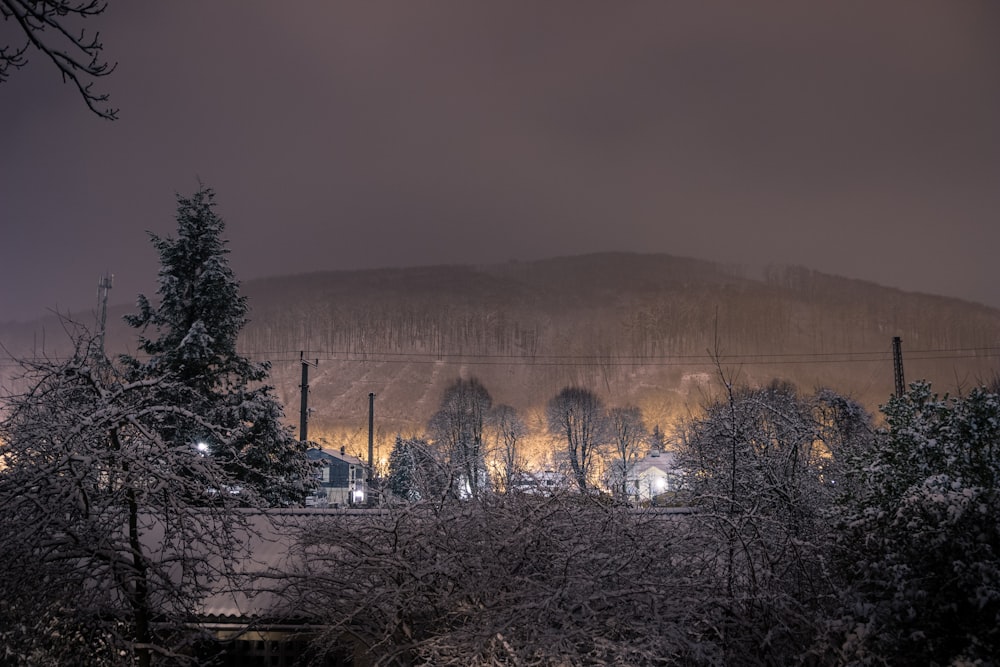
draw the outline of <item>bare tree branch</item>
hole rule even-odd
[[[99,117],[111,120],[117,119],[118,110],[108,105],[110,95],[93,91],[93,80],[109,75],[117,66],[102,59],[103,44],[99,32],[73,29],[69,24],[102,14],[108,8],[105,0],[0,0],[0,16],[5,21],[11,20],[19,26],[26,39],[21,45],[0,45],[0,83],[7,81],[12,70],[24,68],[28,62],[27,53],[32,46],[49,58],[62,75],[63,82],[72,82],[90,110]]]

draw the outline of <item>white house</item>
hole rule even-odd
[[[663,494],[675,492],[681,488],[683,480],[683,473],[678,469],[673,452],[665,452],[657,449],[653,449],[629,468],[627,475],[627,487],[629,495],[636,498],[640,501],[654,501]]]

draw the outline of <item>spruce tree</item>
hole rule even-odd
[[[176,238],[149,235],[160,257],[158,304],[154,306],[143,294],[138,297],[138,313],[126,316],[126,322],[140,331],[138,350],[149,358],[122,357],[136,378],[169,378],[184,389],[168,398],[173,404],[225,427],[224,436],[204,434],[191,429],[189,420],[163,420],[160,433],[173,442],[201,448],[223,461],[229,471],[244,487],[248,498],[256,494],[269,505],[297,504],[303,500],[311,482],[304,444],[297,441],[288,426],[283,425],[283,411],[267,383],[270,364],[252,361],[237,351],[237,337],[247,321],[248,304],[228,263],[223,221],[215,212],[214,190],[202,186],[191,198],[178,197]]]
[[[397,434],[394,446],[390,454],[387,487],[397,499],[409,502],[433,499],[442,499],[449,495],[453,482],[447,466],[435,458],[433,448],[423,438],[403,438]]]
[[[397,435],[394,446],[390,453],[388,466],[389,470],[387,485],[395,497],[407,501],[414,500],[416,495],[415,482],[415,464],[410,442]]]

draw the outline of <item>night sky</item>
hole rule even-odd
[[[145,232],[172,233],[176,193],[191,194],[201,181],[215,189],[230,243],[232,265],[240,279],[319,270],[523,260],[609,250],[660,252],[752,266],[784,262],[912,290],[950,295],[1000,306],[1000,3],[990,2],[533,2],[271,2],[239,0],[112,1],[106,14],[87,24],[102,31],[107,59],[118,62],[116,73],[95,83],[120,111],[120,121],[96,118],[40,54],[0,88],[0,321],[40,317],[49,308],[93,308],[100,274],[115,273],[114,303],[133,303],[137,292],[154,293],[157,259]],[[0,24],[0,41],[10,41],[13,26]]]

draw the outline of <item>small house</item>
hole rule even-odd
[[[655,503],[680,490],[683,482],[683,473],[678,469],[673,452],[665,452],[658,449],[653,449],[630,467],[627,473],[627,486],[629,495],[640,501],[647,501]]]
[[[344,446],[337,451],[331,451],[316,448],[307,450],[307,457],[315,464],[315,473],[318,485],[313,494],[307,500],[307,505],[321,507],[339,507],[365,504],[367,491],[366,484],[367,466],[360,458],[346,454]]]

